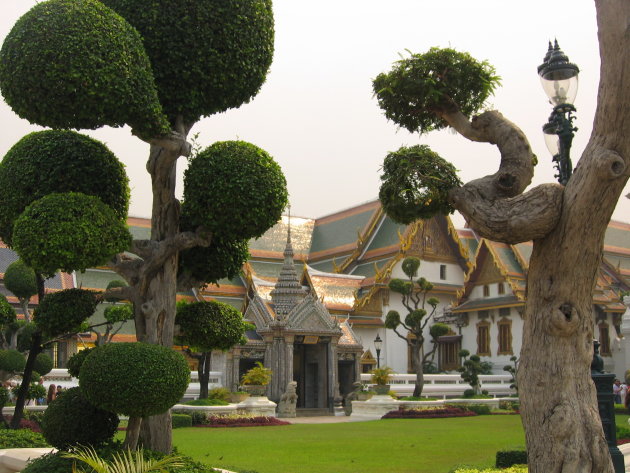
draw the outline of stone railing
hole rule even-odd
[[[424,377],[423,397],[440,397],[444,399],[462,396],[465,390],[470,389],[470,385],[462,379],[459,374],[425,374]],[[498,397],[515,394],[515,390],[510,388],[512,376],[508,374],[503,375],[479,375],[482,390],[487,390],[490,396]],[[416,377],[414,374],[393,374],[389,383],[391,390],[399,396],[409,396],[414,392]],[[361,381],[370,385],[370,374],[361,374]]]

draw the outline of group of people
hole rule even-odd
[[[56,386],[53,384],[51,384],[48,389],[47,397],[46,399],[46,403],[47,405],[51,403],[63,390],[63,387],[60,385]]]
[[[615,379],[613,385],[614,404],[622,404],[628,407],[630,403],[630,396],[628,396],[628,387],[626,383],[622,382],[618,379]]]

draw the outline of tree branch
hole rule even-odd
[[[449,197],[454,207],[458,209],[464,216],[468,224],[472,228],[481,236],[496,241],[512,244],[538,239],[547,235],[556,225],[560,217],[563,205],[564,189],[561,185],[549,183],[538,186],[524,194],[511,198],[505,199],[489,200],[482,194],[482,190],[468,184],[461,188],[453,189],[450,193]]]
[[[132,286],[137,283],[143,263],[142,259],[132,258],[121,253],[113,257],[110,263],[110,268],[125,279],[127,283]]]

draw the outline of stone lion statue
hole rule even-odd
[[[278,417],[287,418],[296,417],[297,393],[296,395],[297,383],[294,381],[290,381],[287,386],[286,392],[282,395],[278,404]]]

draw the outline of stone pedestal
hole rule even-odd
[[[379,418],[388,412],[398,409],[401,402],[388,395],[374,395],[372,398],[366,401],[352,401],[352,412],[351,416],[366,417]]]
[[[237,405],[238,412],[243,412],[254,415],[271,417],[275,417],[277,404],[271,401],[265,396],[252,396]]]

